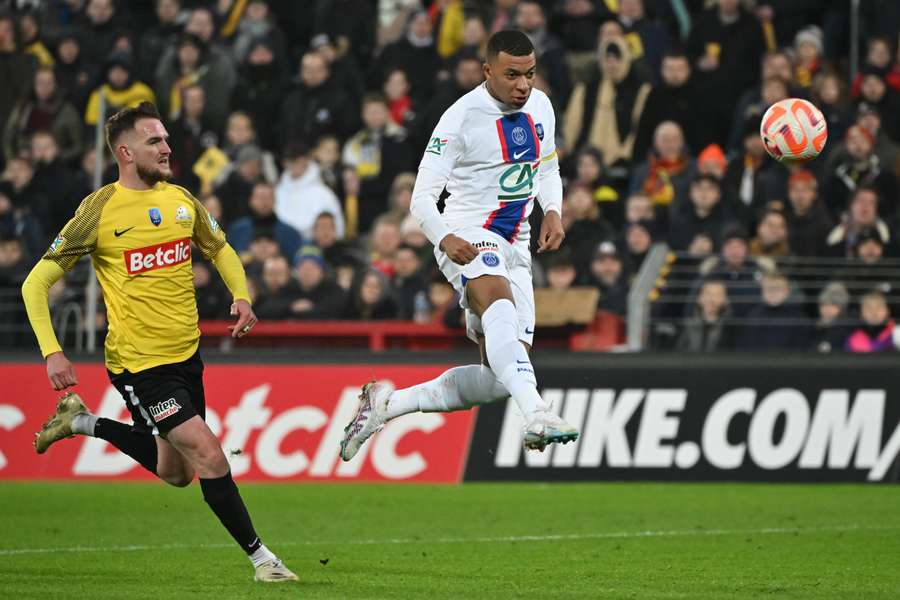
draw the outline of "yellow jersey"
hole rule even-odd
[[[73,217],[64,227],[41,259],[56,263],[64,272],[71,269],[83,254],[90,254],[102,289],[108,317],[108,331],[105,343],[105,360],[108,369],[115,373],[141,371],[155,366],[183,361],[191,357],[197,349],[200,335],[191,261],[192,241],[206,258],[212,260],[227,245],[224,233],[200,202],[182,187],[163,182],[146,191],[127,189],[117,182],[104,186],[84,199]]]

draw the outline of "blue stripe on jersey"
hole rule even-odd
[[[498,234],[512,244],[519,232],[521,224],[524,219],[528,203],[530,199],[517,201],[503,202],[500,203],[500,208],[491,213],[483,227]]]
[[[516,112],[504,116],[497,120],[497,127],[504,161],[513,163],[534,161],[540,159],[540,142],[535,133],[533,121],[528,113]]]

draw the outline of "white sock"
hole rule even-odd
[[[487,358],[494,373],[515,401],[527,421],[536,410],[548,410],[548,405],[541,399],[536,387],[537,383],[532,364],[525,348],[518,338],[518,317],[514,304],[509,300],[504,299],[493,302],[484,312],[481,319],[485,337]]]
[[[388,403],[386,412],[389,419],[413,412],[449,412],[468,409],[476,405],[488,403],[507,398],[509,394],[490,369],[482,365],[468,365],[450,369],[431,381],[393,392]]]
[[[268,561],[277,559],[276,555],[269,550],[263,543],[253,554],[248,556],[254,567],[255,568]]]
[[[81,413],[73,417],[72,428],[73,433],[85,435],[93,437],[96,424],[99,418],[95,415],[87,413]]]

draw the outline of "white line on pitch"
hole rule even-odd
[[[572,541],[598,539],[624,539],[703,536],[801,534],[852,531],[883,531],[900,529],[898,526],[878,526],[837,525],[805,528],[795,527],[772,527],[752,529],[715,529],[661,530],[536,535],[478,537],[407,538],[368,539],[341,541],[289,541],[272,543],[272,547],[297,546],[435,544],[484,543],[563,541]],[[34,548],[0,549],[0,556],[61,553],[104,553],[173,550],[214,549],[235,547],[233,543],[209,544],[179,544],[105,546],[76,546],[52,548]]]

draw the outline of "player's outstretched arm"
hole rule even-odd
[[[48,378],[56,391],[78,384],[74,368],[65,356],[57,339],[51,321],[48,298],[49,289],[64,275],[64,270],[54,261],[41,259],[34,267],[22,286],[22,294],[29,321],[38,341],[42,355],[46,358]]]
[[[234,300],[230,310],[230,314],[238,317],[237,324],[228,327],[232,333],[232,337],[240,338],[248,333],[258,320],[250,305],[250,297],[245,272],[239,257],[230,245],[226,243],[213,258],[213,263],[233,296]]]

